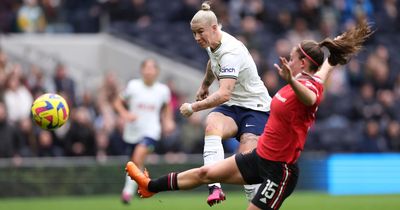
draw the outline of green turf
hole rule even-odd
[[[205,195],[202,193],[194,193],[190,192],[183,193],[167,193],[159,194],[154,197],[149,199],[133,200],[130,206],[122,205],[118,195],[100,196],[62,197],[34,198],[6,198],[0,199],[0,210],[95,210],[126,210],[130,209],[149,210],[159,209],[172,210],[188,209],[189,210],[211,209],[220,210],[245,209],[247,205],[243,193],[237,192],[228,192],[227,201],[220,205],[210,208],[205,204]],[[360,196],[330,196],[322,193],[296,192],[286,200],[281,209],[286,210],[377,210],[400,210],[400,195],[382,195]]]

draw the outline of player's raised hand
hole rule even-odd
[[[274,65],[277,69],[279,74],[285,81],[289,82],[291,81],[293,76],[292,73],[290,66],[289,67],[289,62],[284,57],[280,57],[281,66],[277,65],[279,64],[274,64]]]

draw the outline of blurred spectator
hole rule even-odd
[[[109,138],[109,144],[107,153],[110,155],[125,155],[126,151],[126,144],[123,139],[123,131],[125,123],[125,121],[122,117],[118,117],[116,120],[116,125],[113,131],[110,133]]]
[[[298,43],[301,43],[301,41],[306,40],[314,40],[316,39],[315,35],[309,28],[308,24],[304,18],[300,17],[296,17],[294,21],[294,23],[293,28],[288,31],[287,34],[287,38],[291,43],[292,46]]]
[[[268,22],[268,15],[266,10],[265,9],[265,5],[263,0],[244,0],[246,1],[242,1],[242,7],[240,12],[240,16],[242,17],[251,16],[255,17],[255,18],[260,24]]]
[[[366,152],[371,153],[384,152],[388,151],[387,143],[385,139],[384,139],[380,130],[379,122],[375,120],[368,120],[365,125],[364,135],[361,142],[359,150],[359,152]]]
[[[127,19],[126,12],[123,11],[127,9],[126,8],[125,1],[121,0],[107,0],[101,5],[108,16],[108,17],[111,23],[113,23],[121,21],[127,21]]]
[[[196,12],[197,12],[201,2],[201,0],[181,0],[181,3],[177,9],[170,14],[169,20],[173,22],[180,22],[189,23]]]
[[[390,55],[388,49],[383,45],[378,45],[374,51],[368,56],[365,67],[366,69],[367,79],[369,79],[373,84],[375,89],[391,89],[394,82],[390,80],[390,72],[389,63]]]
[[[250,16],[254,17],[258,24],[263,25],[269,23],[267,10],[266,12],[265,7],[267,5],[265,5],[263,0],[232,0],[234,1],[229,1],[229,5],[228,6],[229,10],[229,14],[228,19],[229,19],[229,23],[234,30],[236,31],[240,30],[240,24],[241,20],[245,17]]]
[[[15,68],[14,64],[11,63],[8,58],[7,54],[0,48],[0,86],[1,84],[5,85],[5,82],[7,75],[8,74],[13,71],[14,67]]]
[[[353,59],[346,65],[344,70],[347,75],[346,77],[348,81],[346,82],[348,83],[351,90],[353,90],[359,88],[362,84],[362,83],[365,79],[365,77],[363,69],[361,67],[360,61],[357,59]]]
[[[375,119],[379,119],[381,115],[382,117],[383,111],[383,107],[377,102],[376,97],[376,93],[371,83],[364,83],[360,88],[359,96],[358,93],[353,100],[353,109],[351,118],[356,121],[361,120]]]
[[[57,65],[55,69],[54,82],[55,86],[55,90],[59,93],[66,96],[66,99],[71,108],[72,107],[76,105],[75,90],[75,83],[72,78],[70,78],[67,74],[67,70],[65,66],[63,64],[59,63]]]
[[[261,75],[263,70],[267,67],[267,65],[265,61],[262,56],[260,51],[254,48],[250,49],[249,50],[249,51],[257,67],[258,74]]]
[[[245,16],[241,21],[241,30],[240,34],[246,41],[248,49],[253,49],[261,50],[263,49],[262,40],[266,38],[264,34],[262,32],[262,27],[253,16]]]
[[[38,137],[38,144],[37,155],[40,157],[56,157],[64,155],[64,153],[63,149],[57,146],[54,142],[53,136],[50,131],[43,130],[39,130]]]
[[[0,7],[0,34],[3,33],[14,32],[16,31],[15,26],[16,15],[15,8],[15,4],[16,4],[15,0],[1,0]]]
[[[97,98],[96,102],[97,104],[97,108],[99,112],[98,118],[96,120],[96,129],[105,131],[109,135],[114,129],[116,123],[117,117],[113,107],[112,103],[119,94],[119,88],[117,79],[114,73],[109,72],[104,75],[103,81],[97,92]]]
[[[280,10],[277,10],[276,12],[277,14],[273,16],[271,24],[269,25],[269,29],[275,33],[280,35],[283,34],[291,29],[293,17],[290,11],[284,8]]]
[[[95,142],[96,144],[95,136],[95,132],[93,126],[91,122],[90,115],[89,111],[84,107],[78,107],[72,110],[71,117],[71,125],[66,135],[65,140],[65,144],[67,155],[72,156],[94,156],[96,149]]]
[[[146,0],[109,0],[102,4],[108,14],[111,23],[123,24],[126,23],[125,27],[131,27],[130,32],[134,32],[139,29],[139,30],[148,26],[151,24],[151,15],[149,10],[146,4]],[[127,29],[122,29],[125,30]]]
[[[97,131],[96,134],[96,150],[95,154],[96,158],[99,162],[103,162],[106,161],[109,154],[108,153],[109,141],[107,133],[103,131]]]
[[[72,26],[73,32],[78,33],[95,33],[100,31],[100,18],[101,8],[97,1],[98,0],[64,0],[63,3],[63,7],[65,11],[66,15],[66,21]]]
[[[40,0],[40,4],[41,6],[47,23],[46,28],[46,32],[52,33],[63,32],[71,32],[73,31],[72,26],[71,26],[64,22],[64,17],[62,13],[62,7],[61,9],[62,0]]]
[[[383,109],[383,113],[382,114],[381,119],[385,121],[389,121],[392,119],[400,119],[400,114],[397,107],[399,107],[398,100],[396,104],[396,100],[393,91],[389,89],[382,89],[377,92],[377,96],[378,100],[381,105]]]
[[[27,77],[28,78],[27,83],[28,86],[34,98],[36,98],[44,93],[55,92],[54,82],[49,79],[39,67],[35,65],[31,65],[30,71]]]
[[[86,108],[89,112],[91,122],[92,121],[94,121],[98,113],[97,107],[95,103],[96,103],[91,92],[88,90],[84,90],[81,97],[79,97],[80,101],[79,102],[79,106],[82,107]]]
[[[0,103],[0,137],[1,135],[0,142],[0,158],[9,158],[17,156],[19,156],[20,140],[17,131],[12,125],[8,123],[7,118],[7,110],[5,105],[1,101]]]
[[[400,31],[400,27],[399,22],[400,24],[399,4],[397,0],[383,0],[381,8],[376,12],[376,25],[380,25],[379,32],[379,33],[392,34],[398,33]]]
[[[399,100],[400,98],[400,74],[398,74],[395,78],[394,87],[395,88],[393,88],[396,99]]]
[[[105,74],[102,83],[97,92],[96,106],[98,110],[98,115],[95,122],[96,134],[96,140],[97,150],[96,155],[98,160],[101,161],[107,158],[108,155],[124,155],[124,145],[113,142],[114,140],[111,136],[115,129],[117,121],[117,116],[114,111],[112,103],[115,99],[115,97],[118,97],[119,91],[118,82],[115,74],[110,71]]]
[[[334,0],[322,0],[319,14],[321,21],[320,19],[319,27],[320,37],[334,37],[338,32],[340,15],[339,12],[335,9],[334,4]]]
[[[349,92],[347,85],[347,75],[343,68],[339,66],[337,71],[333,71],[326,83],[324,93],[327,94],[331,94],[337,96],[341,96]]]
[[[390,146],[391,151],[396,152],[400,152],[400,126],[399,121],[393,120],[391,121],[390,121],[385,130],[385,138],[387,139]]]
[[[320,0],[301,0],[299,4],[299,8],[296,16],[301,17],[307,22],[310,29],[313,30],[317,29],[320,24],[321,19],[320,18],[316,18],[314,17],[319,17],[321,16],[320,11]]]
[[[274,46],[274,50],[271,50],[268,55],[268,63],[271,64],[277,64],[280,62],[279,58],[282,57],[289,59],[291,50],[292,50],[292,46],[289,40],[287,39],[279,39],[275,41]]]
[[[30,117],[31,106],[33,101],[32,96],[29,91],[21,82],[22,78],[20,72],[19,74],[17,69],[8,75],[6,83],[6,89],[4,95],[4,99],[8,112],[8,119],[12,124],[16,124],[17,122],[25,119]],[[15,69],[19,68],[16,65]]]
[[[221,24],[225,31],[230,31],[231,25],[230,26],[229,15],[229,10],[226,3],[223,1],[212,1],[211,8],[212,6],[212,9],[218,18],[219,23]],[[203,2],[202,0],[201,2]]]
[[[21,139],[20,152],[21,156],[28,157],[37,156],[37,151],[38,149],[36,136],[33,125],[32,120],[29,118],[25,118],[21,120],[20,120],[17,126],[18,126],[19,134]]]
[[[146,5],[146,0],[130,0],[131,2],[131,10],[129,14],[129,18],[128,20],[136,23],[136,25],[140,28],[144,28],[150,25],[151,23],[151,19],[150,12]]]
[[[46,20],[42,9],[39,5],[37,1],[38,0],[23,0],[24,4],[20,8],[18,12],[17,19],[18,26],[19,30],[23,32],[30,33],[44,32],[46,27]]]
[[[341,24],[347,27],[364,18],[368,18],[368,22],[373,20],[373,12],[374,10],[373,5],[370,0],[340,0],[336,3],[341,13]]]

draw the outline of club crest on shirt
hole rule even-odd
[[[287,99],[283,97],[278,93],[274,96],[278,99],[278,100],[284,103],[285,103]]]

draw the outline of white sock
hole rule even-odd
[[[125,180],[125,184],[123,189],[122,192],[130,195],[133,195],[134,193],[137,189],[137,183],[135,181],[131,180],[131,178],[127,175]]]
[[[209,135],[211,136],[205,136],[204,148],[203,157],[204,161],[204,165],[208,165],[224,159],[224,151],[222,143],[222,138],[219,136],[213,135]],[[209,186],[216,186],[221,187],[220,183],[213,183],[208,185]]]
[[[243,185],[244,187],[245,195],[248,201],[250,202],[253,198],[257,192],[261,184],[254,184],[252,185]]]

